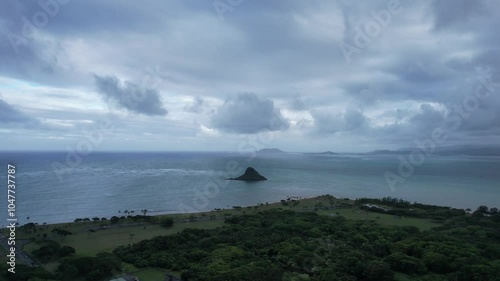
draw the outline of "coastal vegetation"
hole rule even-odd
[[[144,276],[143,280],[154,280],[164,272],[169,272],[185,280],[408,280],[499,280],[500,272],[500,214],[497,209],[481,206],[473,211],[414,203],[394,198],[370,199],[364,198],[352,200],[327,195],[308,199],[290,197],[277,203],[261,203],[255,206],[235,206],[231,209],[221,209],[195,214],[176,214],[165,216],[138,215],[102,220],[79,220],[73,223],[50,225],[27,224],[19,228],[19,238],[28,241],[24,248],[41,266],[35,268],[19,265],[15,279],[5,275],[6,280],[104,280],[121,272]]]

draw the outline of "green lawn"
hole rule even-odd
[[[139,271],[133,273],[133,275],[137,276],[142,281],[163,281],[165,278],[165,270],[160,269],[156,268],[146,268]]]
[[[337,209],[325,211],[318,211],[318,213],[327,215],[331,215],[338,214],[345,217],[349,219],[362,220],[372,220],[384,225],[407,226],[415,226],[422,230],[428,230],[434,227],[440,226],[440,224],[433,222],[429,219],[406,217],[399,218],[396,216],[392,215],[373,212],[368,212],[363,210],[352,208],[347,209]]]
[[[142,240],[149,239],[159,235],[167,235],[176,233],[186,228],[197,228],[210,229],[223,225],[223,220],[206,220],[208,221],[182,222],[176,222],[172,228],[165,228],[158,225],[147,225],[144,230],[144,226],[135,226],[111,228],[104,230],[100,230],[94,233],[83,232],[77,233],[75,228],[81,227],[79,226],[65,228],[75,234],[67,236],[66,238],[54,237],[48,237],[57,241],[63,245],[67,245],[76,249],[77,255],[82,256],[93,256],[100,252],[110,252],[118,246],[130,244],[138,242]],[[25,250],[30,252],[37,248],[36,243],[31,243],[25,246]],[[130,234],[135,234],[131,239]]]
[[[139,277],[140,280],[145,281],[154,281],[156,280],[160,281],[164,280],[164,275],[167,270],[159,268],[146,268],[140,269],[131,264],[125,263],[123,263],[123,267],[122,268],[123,272]],[[180,279],[181,272],[176,272],[168,271],[170,274]]]

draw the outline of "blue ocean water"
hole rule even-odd
[[[149,214],[172,213],[183,211],[198,211],[278,201],[289,196],[308,197],[325,194],[349,198],[390,196],[425,203],[464,208],[475,208],[480,205],[500,207],[500,157],[442,156],[429,156],[411,175],[391,189],[383,175],[388,170],[396,174],[400,162],[397,155],[348,155],[332,156],[289,153],[258,154],[255,158],[237,153],[221,152],[93,153],[81,159],[81,163],[70,168],[66,163],[66,152],[2,152],[0,156],[0,226],[7,222],[7,163],[16,164],[16,213],[20,223],[32,222],[49,223],[72,221],[76,218],[108,217],[119,214],[119,210],[134,210],[137,215],[143,209],[147,209]],[[238,176],[227,172],[239,168],[241,173],[247,166],[251,166],[270,180],[261,182],[226,181],[222,178]],[[53,162],[67,166],[54,172]]]

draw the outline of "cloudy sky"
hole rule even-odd
[[[0,1],[0,141],[2,150],[65,150],[90,140],[94,150],[214,150],[233,151],[252,148],[277,147],[289,151],[363,151],[414,146],[416,141],[432,138],[436,128],[445,128],[446,140],[441,145],[500,144],[500,40],[500,1],[484,0],[413,1],[409,0],[353,1],[277,1],[224,0],[206,1],[94,1],[42,0],[38,1]]]

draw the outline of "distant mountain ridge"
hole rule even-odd
[[[454,155],[477,156],[500,156],[500,145],[454,145],[450,146],[446,146],[436,147],[432,153],[434,155],[450,156]],[[383,149],[366,152],[348,153],[346,154],[361,155],[374,155],[409,154],[415,151],[419,151],[423,149],[416,147],[405,147],[394,150]],[[344,155],[347,153],[340,153],[329,151],[324,151],[322,152],[304,152],[303,155],[313,155],[336,156]],[[264,148],[255,152],[264,154],[267,153],[271,154],[276,153],[289,153],[277,148]],[[424,148],[425,150],[429,148]]]
[[[465,145],[461,146],[455,145],[457,146],[436,147],[432,153],[432,154],[437,155],[450,156],[455,155],[478,156],[500,156],[500,146],[481,146]],[[374,150],[365,154],[375,154],[373,155],[382,154],[401,154],[410,153],[413,151],[418,151],[422,149],[416,147],[414,148],[402,148],[398,150]]]
[[[286,152],[281,150],[277,148],[263,148],[265,149],[261,149],[256,152],[258,153],[286,153]]]
[[[330,151],[327,151],[323,152],[315,152],[305,153],[303,154],[312,155],[338,155],[340,154]]]

